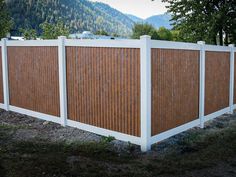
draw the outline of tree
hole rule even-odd
[[[196,1],[192,0],[186,1],[188,0],[163,0],[164,2],[168,2],[169,4],[167,7],[169,12],[172,14],[172,18],[174,29],[179,31],[180,36],[181,40],[193,42],[196,42],[200,40],[204,40],[208,43],[212,43],[216,44],[218,38],[221,46],[223,44],[224,34],[225,36],[225,44],[236,42],[236,1],[228,0],[202,0]]]
[[[164,27],[160,27],[157,32],[157,33],[159,37],[159,39],[164,40],[172,41],[173,39],[173,37],[171,31],[167,29]]]
[[[102,30],[98,30],[100,31],[96,31],[95,34],[96,35],[98,35],[109,36],[109,35],[106,31]]]
[[[152,25],[146,23],[144,24],[139,23],[141,24],[135,24],[132,30],[133,32],[132,36],[130,36],[134,39],[138,39],[141,38],[139,37],[143,35],[147,35],[151,36],[151,39],[159,39],[159,37],[157,31]]]
[[[24,39],[29,40],[36,40],[37,36],[36,30],[32,29],[22,29],[21,27],[20,31],[22,34],[24,38]]]
[[[178,30],[171,30],[172,36],[172,41],[181,41],[180,36],[180,34]]]
[[[8,31],[9,33],[12,26],[12,22],[10,17],[6,9],[7,9],[6,6],[5,2],[4,0],[0,0],[0,39],[6,37],[6,33],[7,35]]]
[[[59,22],[55,24],[51,24],[47,22],[45,22],[41,24],[40,23],[40,28],[41,28],[43,32],[42,33],[42,38],[45,39],[57,39],[59,35],[60,36],[67,36],[68,38],[69,34],[69,28],[68,28],[64,25],[62,21],[59,21]]]

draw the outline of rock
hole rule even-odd
[[[44,121],[43,124],[44,125],[46,125],[50,123],[48,121]]]

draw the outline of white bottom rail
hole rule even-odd
[[[197,126],[200,125],[200,119],[196,119],[196,120],[190,122],[177,127],[166,131],[151,137],[150,143],[153,144],[164,140],[168,138],[178,134],[192,128]]]
[[[61,122],[59,117],[46,114],[38,112],[33,111],[26,109],[13,106],[10,105],[9,108],[9,110],[15,112],[30,116],[38,118],[43,120],[50,121],[57,123],[59,123],[60,125]]]
[[[78,128],[82,130],[94,133],[99,135],[106,136],[112,136],[119,140],[130,142],[137,145],[141,145],[141,137],[138,137],[118,132],[98,127],[67,119],[67,125],[73,127]],[[195,120],[182,125],[172,129],[166,131],[151,137],[148,142],[151,143],[148,145],[151,145],[164,140],[180,133],[192,128],[200,125],[200,120],[199,118]],[[8,110],[15,112],[34,117],[38,118],[43,120],[50,121],[60,124],[61,122],[60,117],[50,115],[42,113],[37,112],[30,110],[10,105]],[[204,122],[211,120],[228,112],[230,112],[230,107],[228,107],[208,115],[204,116]],[[4,104],[0,103],[0,108],[4,109],[5,108]],[[236,108],[236,105],[234,105],[234,108]]]
[[[205,116],[204,118],[204,122],[211,120],[226,113],[230,112],[230,107],[226,107],[228,108],[225,108],[216,112],[210,114]]]
[[[150,141],[151,145],[158,142],[162,141],[168,138],[178,134],[194,127],[199,126],[200,126],[200,120],[199,118],[195,120],[182,125],[172,129],[166,131],[151,137]],[[208,115],[204,116],[204,122],[206,122],[213,119],[218,117],[226,113],[230,112],[230,107],[228,107],[223,109]]]
[[[94,126],[86,124],[80,122],[74,121],[68,119],[67,121],[67,125],[73,127],[77,128],[90,132],[104,136],[112,136],[117,139],[120,140],[133,143],[134,144],[140,145],[140,142],[141,138],[139,137],[134,136],[118,132],[102,128],[101,128]]]

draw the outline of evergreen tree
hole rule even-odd
[[[20,29],[20,33],[21,32],[23,37],[25,38],[23,39],[30,40],[36,40],[37,36],[36,30],[32,29]]]
[[[56,39],[60,36],[64,36],[68,37],[69,35],[69,29],[64,25],[62,21],[57,22],[59,23],[53,24],[47,23],[47,22],[40,24],[40,26],[42,30],[42,38],[45,39]]]
[[[174,29],[178,30],[180,35],[181,40],[193,42],[198,42],[196,41],[203,40],[207,42],[207,43],[211,43],[216,44],[218,39],[221,45],[223,45],[224,34],[225,36],[225,44],[232,43],[236,42],[236,0],[201,0],[197,1],[193,0],[163,0],[164,2],[168,2],[169,4],[167,7],[169,12],[172,14],[172,18],[174,27]]]
[[[172,41],[173,40],[173,36],[172,35],[171,30],[169,30],[164,27],[160,27],[157,32],[158,35],[160,40],[165,40]]]
[[[156,29],[151,25],[149,24],[135,24],[133,28],[133,33],[131,37],[134,39],[138,39],[141,38],[139,37],[143,35],[147,35],[151,36],[151,39],[159,39],[159,36]]]
[[[98,35],[109,36],[109,35],[106,31],[102,30],[98,30],[100,31],[96,31],[95,34],[96,35]]]
[[[6,8],[6,5],[4,0],[0,0],[0,39],[6,37],[7,33],[11,31],[10,30],[12,26],[12,22]]]

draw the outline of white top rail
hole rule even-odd
[[[7,42],[7,46],[58,46],[58,40],[32,40],[18,41],[8,40]]]
[[[226,52],[230,52],[231,48],[230,50],[230,47],[226,46],[223,46],[211,45],[205,45],[205,51],[211,51]]]
[[[122,48],[140,48],[142,43],[141,40],[134,39],[104,40],[100,40],[82,39],[84,40],[78,39],[66,39],[65,42],[65,46],[70,46],[91,47],[101,47]],[[151,48],[171,49],[194,50],[200,50],[200,45],[194,43],[178,42],[169,41],[155,40],[151,40]],[[29,40],[21,41],[11,40],[7,40],[7,46],[58,46],[58,40]],[[205,46],[204,44],[206,52],[207,51],[229,52],[230,52],[230,47],[226,46],[206,45]],[[236,52],[236,47],[234,47],[234,51]],[[1,40],[0,42],[0,47],[1,45]]]
[[[151,40],[151,48],[155,48],[168,49],[175,49],[192,50],[200,50],[200,46],[197,44],[193,43],[177,42],[169,41],[155,40]]]
[[[65,46],[72,46],[89,47],[104,47],[121,48],[140,48],[141,44],[141,41],[139,40],[132,40],[128,39],[118,40],[96,40],[86,39],[80,40],[66,39],[65,42]]]

